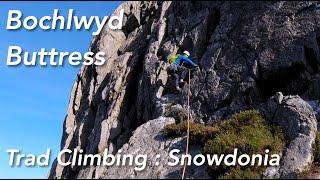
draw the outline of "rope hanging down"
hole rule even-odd
[[[190,85],[190,70],[189,68],[188,77],[188,86],[187,105],[188,111],[187,126],[187,136],[186,149],[185,154],[187,155],[189,152],[189,140],[190,124],[190,88],[191,90]],[[184,165],[182,175],[182,179],[185,179],[186,165],[186,163],[184,163]]]

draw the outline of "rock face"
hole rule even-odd
[[[281,162],[281,165],[277,173],[274,174],[275,177],[288,178],[296,178],[297,173],[302,172],[308,169],[312,163],[313,159],[313,146],[317,130],[317,122],[316,118],[315,113],[310,105],[298,96],[287,96],[283,97],[281,93],[276,93],[278,94],[268,101],[264,107],[265,109],[263,110],[268,120],[278,125],[284,129],[288,139],[290,143],[288,144],[286,149],[284,150]]]
[[[264,107],[267,116],[288,130],[289,145],[283,154],[283,164],[277,172],[283,177],[291,176],[297,170],[307,169],[308,164],[312,162],[312,147],[316,125],[314,110],[306,102],[316,102],[320,100],[320,11],[316,2],[188,2],[147,2],[124,2],[113,12],[117,15],[122,8],[126,12],[122,30],[105,30],[93,38],[89,50],[95,52],[102,51],[106,53],[107,62],[102,66],[86,66],[82,67],[73,86],[68,109],[64,124],[61,149],[83,149],[85,153],[96,154],[102,153],[106,148],[111,153],[115,153],[120,149],[132,153],[139,142],[138,138],[145,137],[145,133],[151,132],[150,136],[156,136],[156,134],[143,128],[154,128],[156,133],[165,123],[172,121],[161,119],[162,124],[152,120],[164,115],[169,107],[176,105],[185,108],[187,103],[187,85],[180,94],[172,94],[168,86],[170,79],[166,70],[168,64],[165,59],[172,53],[180,53],[184,50],[191,52],[191,57],[200,67],[198,71],[194,72],[190,83],[192,95],[190,105],[193,121],[210,124],[228,117],[239,110]],[[118,170],[91,166],[73,167],[63,167],[54,162],[48,178],[92,178],[105,178],[117,176]],[[146,172],[137,174],[128,169],[122,177],[167,177],[170,172],[165,166],[160,172],[156,172],[153,166]],[[140,149],[144,152],[156,145],[175,142],[167,140],[160,143],[149,137]],[[202,172],[197,170],[191,176],[200,178],[206,176],[204,167]],[[283,92],[283,97],[278,93],[276,102],[267,101],[278,92]],[[165,153],[168,147],[156,150]],[[70,155],[63,158],[68,161]],[[295,163],[301,161],[301,166]]]
[[[148,162],[149,162],[144,171],[138,171],[134,170],[134,167],[129,167],[125,168],[117,166],[113,166],[107,169],[104,168],[101,174],[102,177],[115,178],[121,177],[122,178],[142,178],[149,177],[154,179],[163,178],[172,178],[177,179],[181,178],[181,170],[182,166],[170,166],[166,165],[169,161],[169,152],[173,149],[177,149],[181,151],[179,152],[184,152],[186,141],[185,143],[185,138],[168,139],[164,137],[161,133],[165,125],[175,123],[175,120],[172,118],[166,118],[160,117],[144,124],[135,130],[132,136],[127,144],[126,144],[120,149],[123,154],[131,154],[136,157],[139,154],[148,154]],[[191,166],[188,170],[188,177],[204,177],[209,177],[203,169],[203,167]],[[200,152],[200,148],[192,146],[190,154],[194,155]],[[154,160],[157,159],[157,155],[159,155],[159,160]],[[155,162],[160,163],[157,166]]]

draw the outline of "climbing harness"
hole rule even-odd
[[[189,141],[190,125],[190,70],[189,68],[188,75],[188,88],[187,103],[188,109],[187,124],[187,136],[186,149],[185,154],[188,155],[189,151]],[[186,165],[186,163],[184,163],[184,165],[182,175],[182,179],[185,179]]]

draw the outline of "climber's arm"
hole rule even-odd
[[[197,67],[197,66],[193,61],[188,58],[184,56],[182,56],[181,59],[182,61],[187,63],[195,67]]]

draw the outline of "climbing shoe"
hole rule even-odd
[[[181,92],[181,88],[178,86],[177,85],[175,90],[178,92]]]

